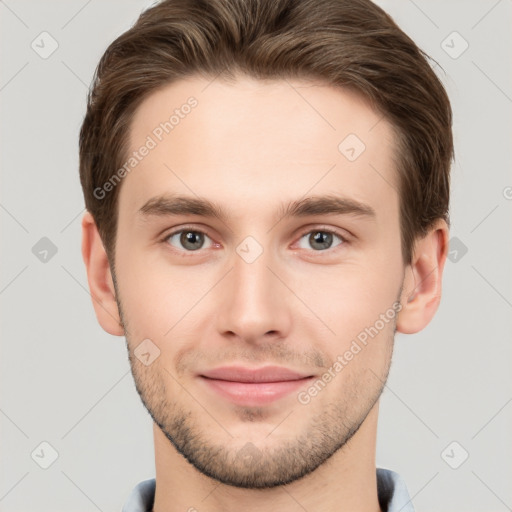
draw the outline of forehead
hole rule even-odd
[[[259,80],[240,76],[233,83],[219,79],[209,80],[199,77],[190,77],[165,86],[148,96],[135,112],[130,127],[128,156],[134,165],[128,166],[120,196],[120,207],[134,214],[150,198],[167,192],[209,197],[221,203],[242,207],[269,205],[275,200],[296,199],[306,194],[337,193],[367,203],[372,203],[375,210],[393,207],[397,200],[397,183],[393,129],[380,113],[373,110],[364,99],[354,92],[306,80]]]

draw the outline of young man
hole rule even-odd
[[[449,172],[452,156],[451,109],[446,93],[420,50],[379,7],[366,0],[165,0],[143,13],[134,27],[114,41],[100,61],[80,136],[80,174],[88,212],[84,216],[82,250],[97,319],[107,333],[125,337],[136,388],[154,423],[156,478],[138,484],[124,507],[124,512],[202,510],[211,512],[233,510],[401,512],[414,510],[403,481],[395,472],[375,467],[378,401],[388,376],[395,332],[417,333],[431,321],[439,304],[448,237]]]

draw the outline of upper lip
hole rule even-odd
[[[200,376],[212,379],[236,382],[258,383],[275,382],[290,381],[303,379],[313,376],[291,370],[285,367],[273,366],[268,366],[257,368],[253,368],[238,366],[225,366],[202,372]]]

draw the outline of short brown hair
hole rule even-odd
[[[257,79],[305,78],[356,91],[390,122],[396,132],[402,256],[405,263],[410,264],[415,238],[425,235],[436,219],[443,218],[448,223],[450,166],[453,157],[452,112],[446,91],[427,60],[428,56],[398,27],[389,15],[369,0],[163,0],[142,13],[134,26],[111,43],[99,62],[88,98],[87,110],[80,134],[80,176],[86,207],[94,217],[112,268],[114,264],[119,185],[100,199],[94,192],[110,178],[126,159],[131,119],[138,105],[156,89],[192,75],[233,78],[238,72]]]

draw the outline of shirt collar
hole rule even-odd
[[[377,489],[379,502],[382,512],[415,512],[404,481],[398,473],[387,469],[377,468]],[[153,507],[156,484],[155,478],[151,478],[138,483],[131,493],[121,512],[151,512]]]

